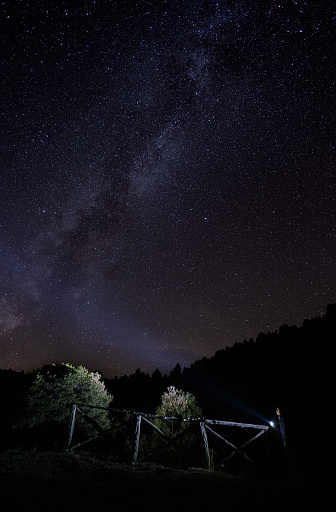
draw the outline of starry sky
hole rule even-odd
[[[335,262],[336,247],[335,154],[335,12],[332,1],[255,0],[81,1],[5,0],[1,2],[1,55],[0,310],[0,367],[28,371],[53,362],[67,362],[101,370],[106,377],[133,373],[136,369],[169,371],[178,363],[186,367],[199,358],[212,356],[217,350],[279,328],[283,323],[301,325],[303,320],[325,313],[325,306],[336,301]]]

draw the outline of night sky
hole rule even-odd
[[[301,325],[304,319],[324,314],[326,305],[336,301],[335,258],[336,253],[335,92],[335,10],[332,2],[295,0],[211,1],[196,0],[142,1],[41,1],[1,1],[1,35],[0,330],[0,368],[29,371],[50,363],[68,362],[101,371],[108,377],[132,373],[136,370],[169,372],[178,362],[184,367],[229,345],[279,328],[283,323]]]

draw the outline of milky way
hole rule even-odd
[[[1,4],[2,42],[1,146],[0,265],[0,367],[27,371],[52,362],[68,362],[102,370],[107,377],[132,372],[136,369],[170,371],[178,361],[182,366],[250,337],[324,313],[326,305],[336,301],[335,270],[335,12],[330,2],[274,1],[99,1],[67,2],[7,0]]]

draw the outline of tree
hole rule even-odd
[[[153,423],[167,436],[171,439],[176,440],[176,445],[167,444],[165,440],[152,431],[147,438],[147,449],[152,449],[159,453],[159,461],[169,464],[178,462],[182,462],[181,455],[189,453],[189,458],[194,456],[194,452],[198,452],[196,447],[197,437],[195,430],[196,425],[192,422],[182,422],[183,419],[202,417],[202,410],[197,404],[196,398],[193,394],[177,389],[173,386],[169,386],[166,392],[161,395],[161,403],[156,410],[156,415],[171,419],[156,418]]]
[[[181,365],[178,363],[177,363],[174,368],[169,375],[169,382],[174,386],[178,386],[181,384],[182,380],[182,374]]]
[[[202,411],[197,404],[195,396],[191,393],[176,389],[173,385],[167,388],[167,392],[163,393],[160,406],[156,409],[156,414],[160,416],[174,417],[189,418],[196,418],[202,416]]]
[[[38,427],[45,425],[51,425],[67,426],[69,421],[71,410],[73,404],[84,404],[102,407],[109,407],[113,398],[105,389],[105,385],[101,380],[101,376],[98,372],[94,373],[81,366],[77,367],[67,364],[57,365],[53,364],[45,367],[38,373],[26,397],[26,407],[25,412],[24,425],[31,428]],[[93,408],[88,411],[89,416],[95,420],[103,429],[109,428],[110,424],[109,416],[107,410]],[[82,428],[86,433],[91,435],[93,431],[92,425],[82,423]]]
[[[176,389],[174,386],[170,386],[161,398],[161,403],[156,410],[157,416],[172,417],[178,419],[169,421],[160,419],[156,420],[156,425],[167,434],[174,437],[176,436],[188,427],[188,423],[181,423],[181,419],[192,418],[197,418],[202,416],[202,410],[197,404],[195,396],[189,392]]]

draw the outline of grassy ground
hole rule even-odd
[[[0,487],[2,508],[3,512],[21,510],[31,507],[35,510],[57,511],[78,510],[83,506],[93,506],[98,510],[134,510],[138,508],[161,511],[198,510],[214,510],[219,508],[231,511],[293,511],[302,510],[307,507],[320,510],[334,509],[336,503],[333,490],[329,485],[300,479],[244,478],[228,474],[198,469],[170,469],[155,465],[131,465],[114,463],[83,454],[69,453],[31,452],[14,450],[0,453]]]

